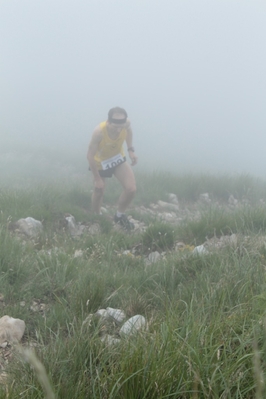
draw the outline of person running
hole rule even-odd
[[[101,209],[106,182],[105,179],[110,178],[114,175],[123,187],[123,191],[119,197],[117,211],[113,220],[127,230],[134,229],[134,224],[129,221],[125,213],[127,208],[133,199],[136,191],[136,184],[134,174],[126,159],[122,143],[126,142],[128,153],[132,166],[136,165],[137,159],[132,142],[133,138],[130,122],[127,116],[127,112],[122,108],[116,107],[109,110],[107,120],[99,124],[94,130],[88,149],[87,158],[89,163],[89,167],[93,175],[94,181],[94,190],[92,196],[92,209],[94,213],[101,214]]]

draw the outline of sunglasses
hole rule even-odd
[[[126,116],[125,118],[121,119],[110,118],[109,121],[109,122],[113,124],[120,125],[125,124],[127,120]]]

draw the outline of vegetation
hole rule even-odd
[[[31,176],[24,186],[16,173],[3,183],[0,194],[0,305],[4,314],[23,319],[26,324],[26,331],[19,350],[13,346],[6,348],[13,353],[7,364],[4,360],[7,353],[5,348],[0,349],[0,360],[6,374],[0,373],[0,397],[33,399],[40,398],[114,398],[140,399],[187,398],[264,398],[266,394],[264,383],[266,372],[266,319],[265,314],[266,292],[266,240],[265,236],[266,210],[266,184],[249,176],[177,176],[165,173],[137,174],[139,190],[131,211],[135,219],[146,222],[147,230],[130,235],[113,229],[111,217],[119,188],[114,181],[107,189],[105,204],[108,214],[99,218],[90,213],[90,188],[88,176],[74,169],[66,176],[63,172],[42,181]],[[128,318],[139,313],[148,320],[148,329],[112,345],[108,345],[100,339],[106,332],[118,337],[116,325],[104,326],[98,318],[90,317],[88,323],[84,323],[88,316],[106,307],[121,308]],[[160,200],[167,201],[168,192],[176,194],[181,205],[177,223],[162,222],[157,214],[142,215],[139,205],[147,206]],[[36,239],[21,238],[9,227],[17,220],[28,216],[41,220],[44,226],[42,234]],[[65,214],[72,214],[78,222],[100,224],[102,233],[94,235],[84,234],[74,239],[62,224]],[[236,234],[237,242],[210,249],[206,254],[195,254],[192,249],[208,240],[221,238]],[[145,261],[152,250],[165,254],[155,263],[149,264]],[[199,195],[207,191],[212,199],[210,204],[199,202]],[[237,206],[230,207],[227,200],[232,193],[239,202]],[[175,246],[181,242],[180,250]],[[35,354],[28,349],[34,347]]]

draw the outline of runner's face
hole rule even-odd
[[[111,129],[114,132],[120,133],[122,130],[126,125],[126,123],[121,124],[117,124],[112,122],[108,122]],[[112,119],[124,119],[125,117],[125,115],[121,113],[114,113],[112,117],[114,118]]]

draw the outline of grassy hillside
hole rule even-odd
[[[157,171],[149,174],[136,170],[138,193],[128,213],[141,224],[142,228],[129,234],[115,228],[112,219],[120,189],[116,181],[110,181],[106,194],[104,205],[107,211],[103,216],[95,216],[90,211],[91,183],[85,162],[67,165],[67,156],[54,160],[52,155],[47,154],[42,158],[35,155],[19,167],[19,158],[2,159],[2,182],[0,196],[0,303],[2,314],[25,320],[26,330],[20,346],[9,343],[0,350],[0,397],[17,398],[96,398],[156,399],[161,398],[265,398],[266,331],[265,324],[266,282],[265,278],[266,262],[266,183],[250,176],[181,175]],[[127,319],[135,315],[145,316],[147,328],[131,336],[121,338],[118,331],[122,324],[104,320],[94,313],[108,307],[124,310]],[[31,238],[21,235],[14,226],[17,219],[31,217],[43,222],[43,232],[38,236]],[[180,209],[171,213],[170,222],[164,219],[166,212],[156,205],[159,200],[167,202],[169,193],[177,194]],[[85,228],[84,233],[76,237],[70,234],[65,215],[73,215],[77,224]],[[149,255],[156,250],[160,255],[155,263],[148,260]],[[44,366],[51,385],[42,380],[46,372],[40,369],[38,361]],[[204,244],[205,252],[197,254],[193,248]],[[200,194],[208,192],[210,201],[200,201]],[[112,344],[105,339],[108,335],[120,341]],[[231,194],[236,201],[233,205],[227,202]],[[89,233],[95,224],[99,228],[95,234]],[[25,349],[34,350],[38,360]]]

